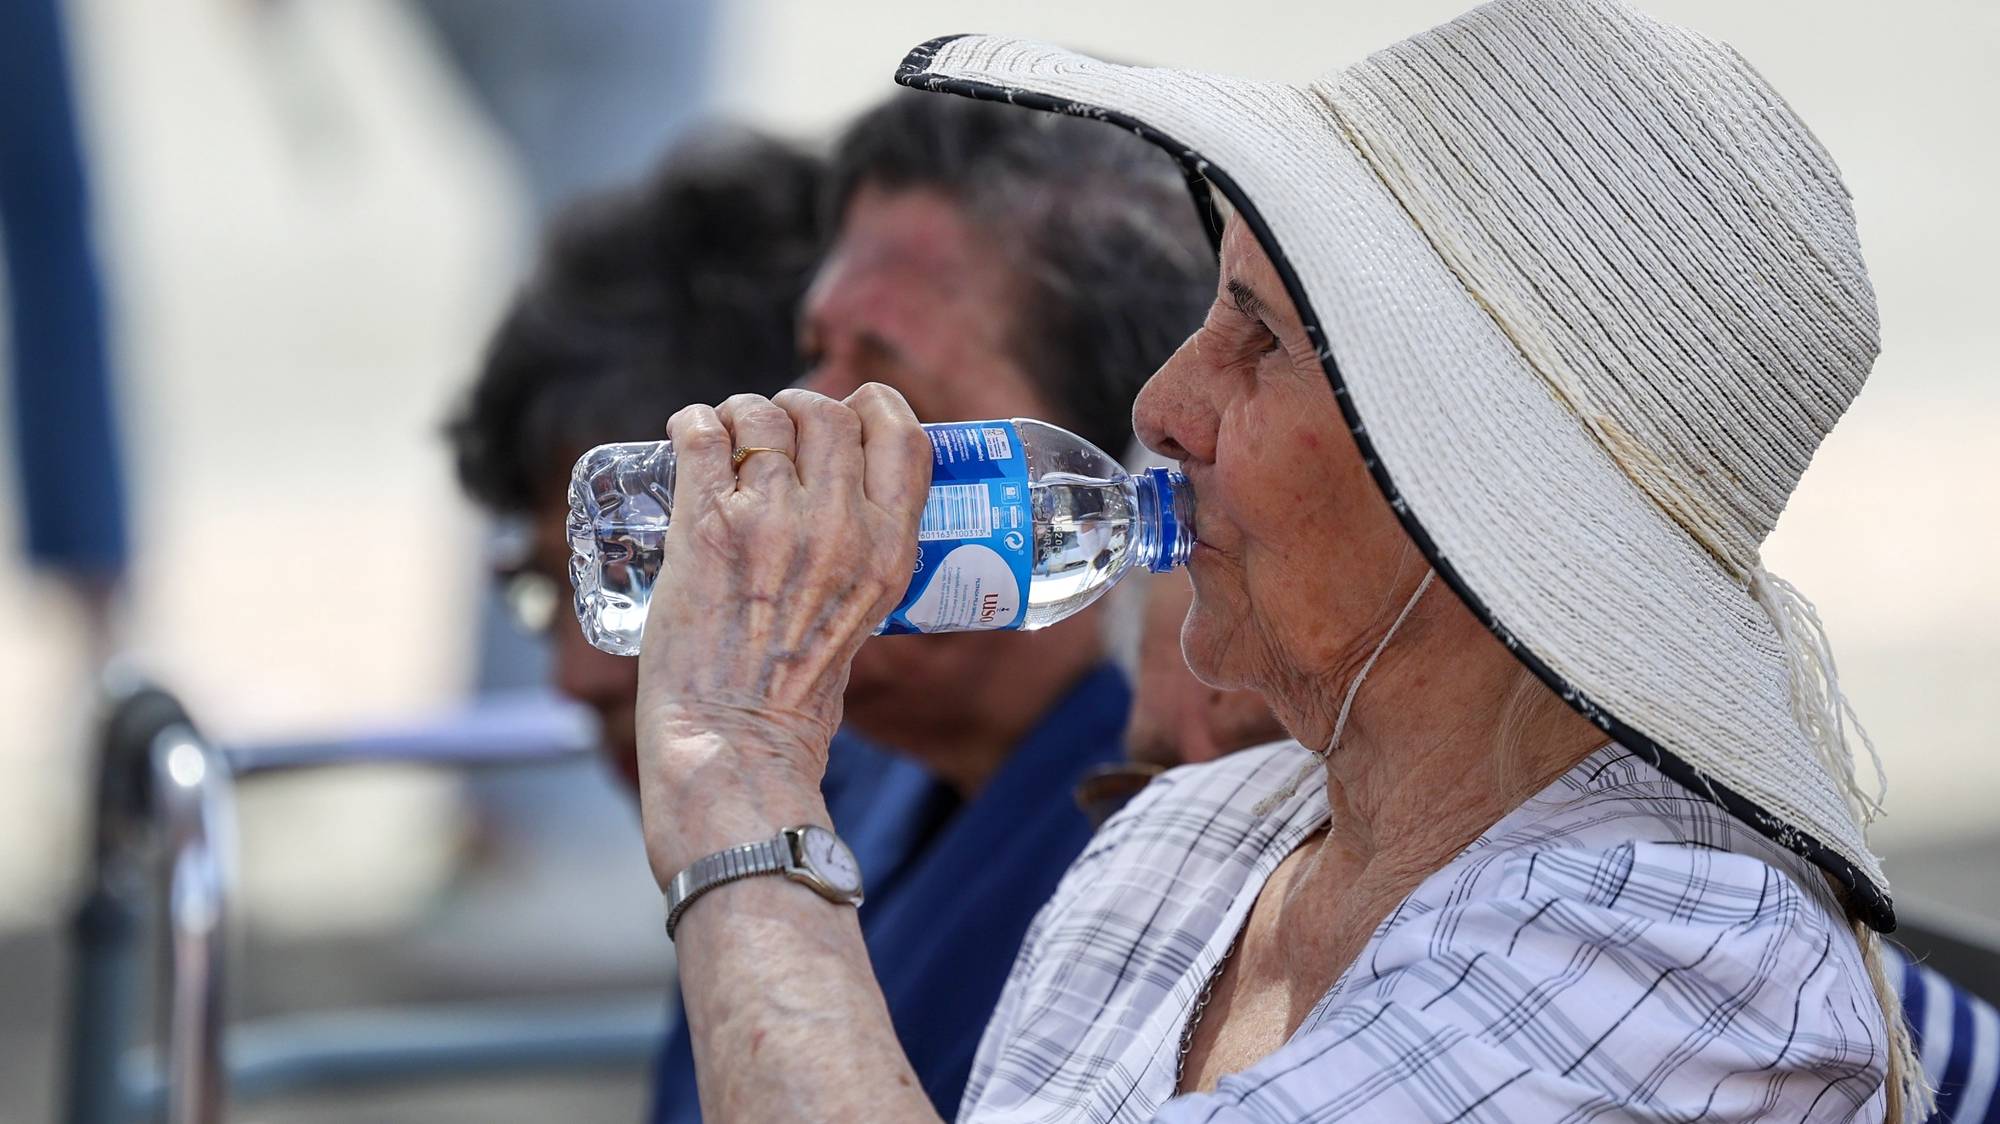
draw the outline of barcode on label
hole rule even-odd
[[[933,486],[922,514],[919,531],[919,541],[987,538],[992,532],[991,513],[986,483]]]
[[[986,447],[987,460],[1006,460],[1012,458],[1012,449],[1007,430],[1001,427],[983,427],[981,431]]]

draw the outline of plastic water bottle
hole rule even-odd
[[[934,453],[932,484],[919,529],[910,587],[877,634],[1042,628],[1083,610],[1135,565],[1161,573],[1185,562],[1193,546],[1193,494],[1181,474],[1158,468],[1130,475],[1110,455],[1060,427],[1028,418],[926,425]],[[662,556],[674,485],[675,456],[667,441],[600,445],[580,458],[572,475],[568,524],[575,609],[585,637],[601,651],[636,656]]]

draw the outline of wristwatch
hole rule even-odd
[[[766,874],[779,874],[805,885],[833,903],[858,906],[863,900],[861,872],[851,850],[830,830],[813,824],[787,828],[768,840],[726,849],[699,859],[671,879],[666,892],[666,930],[671,941],[681,915],[694,900],[711,889],[744,878]]]

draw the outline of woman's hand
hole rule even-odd
[[[740,394],[716,408],[691,405],[668,423],[677,463],[672,518],[639,659],[639,777],[649,856],[662,885],[696,858],[721,848],[764,839],[781,827],[825,817],[817,796],[852,657],[908,587],[918,520],[927,494],[932,456],[929,441],[901,395],[886,386],[869,383],[842,402],[803,390],[785,390],[772,399]],[[740,447],[780,450],[753,454],[734,467],[731,454]]]

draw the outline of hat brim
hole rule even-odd
[[[1269,255],[1318,350],[1339,407],[1373,478],[1402,525],[1440,576],[1508,649],[1575,709],[1668,776],[1838,879],[1866,924],[1885,932],[1895,927],[1885,880],[1842,795],[1793,714],[1785,646],[1756,598],[1639,489],[1550,390],[1344,135],[1333,112],[1313,89],[1190,72],[1114,65],[1044,44],[993,36],[954,36],[927,43],[910,52],[895,77],[903,85],[1089,118],[1132,131],[1176,157],[1193,182],[1224,195]]]

